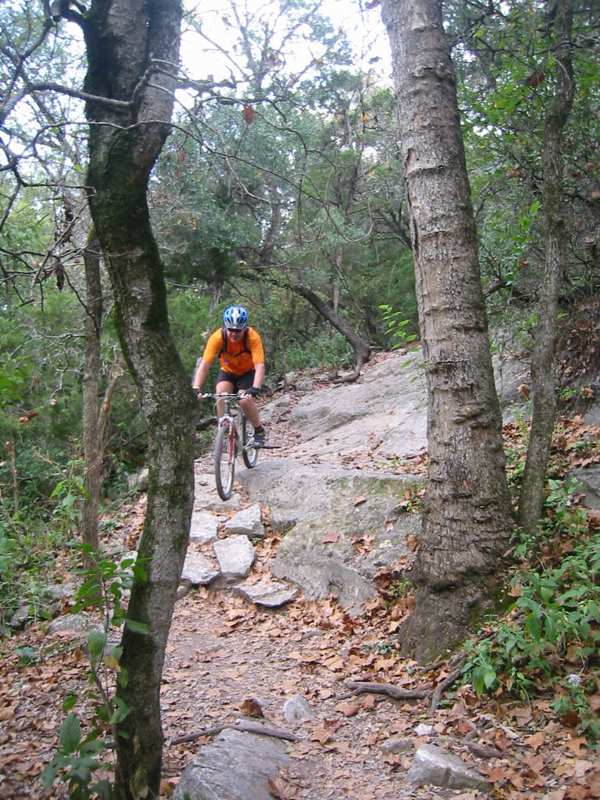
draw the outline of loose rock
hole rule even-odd
[[[418,749],[413,762],[407,774],[408,783],[418,786],[427,784],[458,789],[465,788],[472,788],[486,790],[490,788],[489,782],[474,770],[470,768],[459,758],[446,752],[440,748],[433,745],[424,745]]]
[[[312,720],[314,716],[308,701],[301,694],[297,694],[287,700],[283,706],[283,715],[287,722],[291,724],[298,724],[303,722]]]
[[[289,762],[285,745],[279,740],[264,736],[239,732],[227,728],[210,744],[202,748],[197,756],[185,769],[174,795],[174,800],[274,800],[269,790],[268,781],[276,775],[279,769]]]
[[[213,541],[217,538],[218,523],[214,515],[206,511],[201,510],[199,511],[195,510],[192,514],[190,526],[190,540],[201,543]]]
[[[213,549],[218,560],[222,576],[227,581],[233,581],[247,576],[254,561],[255,555],[254,548],[247,536],[240,535],[236,535],[222,540],[218,540],[213,543]]]
[[[245,535],[252,539],[264,538],[265,534],[265,529],[262,523],[261,516],[261,510],[259,504],[255,504],[244,509],[233,516],[224,526],[224,530],[227,535]]]
[[[194,586],[203,585],[208,585],[218,577],[219,571],[207,558],[198,553],[192,552],[188,552],[186,556],[181,576],[181,582],[188,582]]]
[[[248,583],[238,584],[235,588],[235,592],[240,594],[255,604],[271,608],[279,607],[292,600],[298,595],[298,589],[281,582],[263,580],[256,583]]]

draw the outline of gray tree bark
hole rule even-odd
[[[493,376],[480,274],[477,241],[458,113],[454,72],[443,27],[440,0],[383,0],[383,18],[391,43],[401,139],[411,221],[411,238],[416,271],[417,297],[427,379],[429,479],[424,506],[423,526],[413,575],[416,585],[416,607],[401,634],[404,649],[423,661],[460,642],[490,602],[501,573],[503,552],[507,549],[511,528],[510,500],[505,477],[500,414]]]
[[[113,287],[118,331],[126,361],[137,385],[149,432],[149,486],[146,518],[137,556],[146,573],[134,581],[127,616],[148,626],[148,635],[124,628],[121,676],[117,692],[129,712],[118,725],[116,790],[117,798],[151,798],[159,795],[163,735],[161,725],[159,696],[165,649],[180,573],[185,555],[193,497],[192,415],[194,398],[170,334],[162,267],[150,224],[146,196],[149,176],[169,131],[179,51],[181,4],[176,0],[94,0],[83,18],[73,11],[84,31],[88,61],[85,90],[91,95],[112,101],[88,99],[85,110],[90,124],[88,181],[90,210]]]
[[[560,294],[567,265],[567,245],[568,237],[562,208],[562,179],[563,167],[562,146],[563,130],[567,122],[573,102],[574,84],[571,37],[573,12],[573,0],[554,0],[550,5],[556,12],[553,26],[554,50],[556,57],[554,81],[556,85],[555,97],[545,119],[542,156],[543,174],[542,203],[544,214],[545,266],[539,293],[539,320],[535,331],[531,365],[533,412],[525,469],[519,502],[519,523],[528,530],[534,530],[541,516],[544,499],[544,486],[557,410],[557,385],[555,353],[558,332],[557,327]]]
[[[84,255],[86,302],[84,330],[85,334],[85,361],[83,381],[83,430],[86,496],[83,503],[82,534],[83,542],[95,550],[99,549],[98,520],[102,473],[103,450],[100,437],[99,380],[101,369],[100,343],[102,320],[102,289],[101,284],[99,242],[90,234]],[[85,563],[92,567],[93,558],[86,556]]]

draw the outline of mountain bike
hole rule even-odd
[[[237,455],[240,449],[245,466],[250,469],[256,465],[258,454],[258,448],[253,445],[254,428],[239,406],[239,394],[220,394],[206,393],[199,397],[223,401],[224,405],[223,413],[218,422],[218,427],[213,448],[215,481],[218,494],[223,501],[228,500],[232,496],[235,473],[235,464]],[[241,419],[241,434],[238,429],[237,418],[239,412]]]

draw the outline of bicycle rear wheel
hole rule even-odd
[[[217,432],[214,449],[214,463],[216,487],[219,495],[222,500],[227,500],[232,496],[235,471],[235,434],[233,430],[222,426]]]
[[[252,468],[256,465],[258,456],[258,449],[251,446],[251,443],[253,439],[254,429],[252,425],[244,414],[242,417],[242,458],[247,468]]]

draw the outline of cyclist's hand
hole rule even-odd
[[[200,390],[195,390],[196,394],[198,400],[206,399],[212,396],[208,393],[204,393]]]
[[[247,396],[255,397],[260,393],[260,389],[256,387],[250,387],[244,391],[244,395]]]

